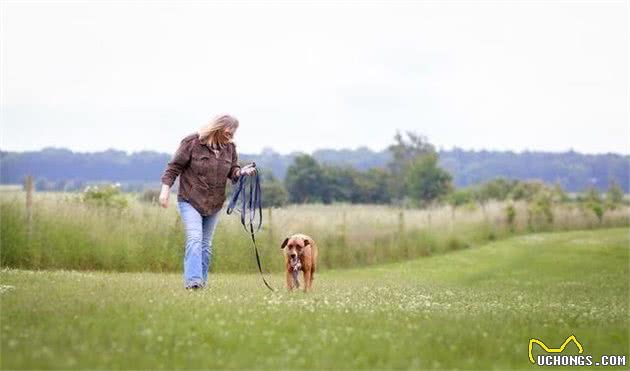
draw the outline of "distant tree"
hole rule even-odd
[[[45,178],[41,177],[39,177],[35,182],[34,186],[35,190],[40,191],[50,190],[49,189],[49,183]]]
[[[263,197],[263,202],[262,206],[265,208],[272,207],[280,207],[285,205],[288,201],[289,195],[287,191],[282,182],[278,181],[271,172],[267,172],[262,178],[261,185],[261,189]]]
[[[552,197],[554,202],[566,202],[570,200],[569,196],[567,194],[560,184],[559,183],[555,183],[552,189]]]
[[[406,132],[407,138],[406,140],[401,133],[397,132],[394,138],[395,143],[387,148],[391,154],[391,160],[388,165],[391,175],[389,184],[390,188],[390,194],[394,197],[399,199],[404,197],[406,189],[406,185],[400,181],[404,176],[408,169],[412,161],[419,157],[429,154],[436,154],[435,147],[429,143],[427,137],[411,132]]]
[[[387,148],[391,152],[393,163],[389,164],[391,168],[402,170],[404,164],[409,162],[419,156],[436,152],[434,146],[430,143],[428,141],[427,137],[413,132],[408,131],[406,140],[398,131],[394,137],[395,143]]]
[[[597,218],[600,225],[603,221],[603,218],[605,211],[601,197],[599,192],[595,187],[591,187],[585,192],[584,200],[585,206],[593,212]]]
[[[577,192],[594,183],[603,192],[615,178],[622,190],[626,193],[630,191],[630,156],[611,153],[598,155],[582,154],[571,151],[563,153],[492,151],[474,151],[455,148],[448,151],[440,151],[440,166],[454,175],[453,183],[459,187],[473,186],[498,177],[513,179],[540,179],[546,183],[559,182],[566,191]],[[46,148],[40,151],[18,152],[0,151],[0,184],[20,184],[24,176],[31,175],[36,179],[41,177],[50,182],[66,179],[80,180],[87,184],[96,181],[120,182],[124,186],[129,183],[158,184],[165,165],[173,155],[170,149],[168,153],[144,151],[129,154],[117,151],[82,153],[59,149]],[[413,158],[409,151],[413,141],[404,133],[397,135],[398,140],[393,140],[392,148],[382,151],[371,151],[365,148],[315,151],[313,157],[322,163],[338,166],[349,165],[363,172],[373,167],[391,168],[396,167],[404,168],[405,159]],[[260,154],[239,153],[240,159],[245,162],[255,161],[260,168],[269,169],[280,179],[285,180],[286,171],[296,154],[281,155],[268,148]],[[391,186],[400,186],[401,171],[393,171]],[[414,147],[421,149],[427,146],[421,144]],[[401,192],[394,198],[402,198]]]
[[[391,199],[388,189],[388,180],[391,175],[387,170],[376,168],[363,172],[357,170],[349,166],[342,166],[320,165],[310,156],[301,156],[296,158],[294,162],[287,171],[287,177],[285,182],[289,196],[290,202],[321,202],[325,203],[338,202],[361,203],[388,203]]]
[[[509,180],[502,178],[497,178],[476,186],[472,192],[473,199],[478,202],[481,207],[484,219],[487,219],[486,206],[490,200],[495,200],[502,201],[508,198],[518,199],[528,193],[523,189],[519,191],[519,182],[514,180]],[[518,192],[517,198],[513,196],[514,192]]]
[[[460,190],[455,190],[448,195],[447,200],[448,203],[451,207],[451,218],[454,223],[455,217],[455,213],[457,208],[470,202],[473,198],[473,194],[470,190],[466,189],[458,189]]]
[[[485,191],[482,187],[477,187],[472,190],[472,196],[475,201],[480,205],[484,219],[485,220],[487,220],[487,215],[486,206],[490,199],[489,195]]]
[[[386,170],[378,168],[373,168],[364,173],[359,173],[359,175],[355,182],[356,196],[353,202],[364,203],[368,203],[383,204],[391,202],[391,196],[389,192],[388,181],[390,175]]]
[[[438,157],[436,153],[429,153],[416,157],[409,165],[405,178],[406,192],[411,198],[422,206],[426,206],[451,192],[452,188],[451,182],[452,178],[450,174],[437,165]]]
[[[323,179],[324,178],[321,197],[324,203],[337,202],[357,202],[357,192],[356,183],[360,175],[358,171],[348,166],[339,167],[337,166],[324,165],[322,168]]]
[[[510,180],[503,178],[497,178],[484,183],[480,187],[479,192],[483,193],[485,198],[488,200],[492,199],[502,201],[507,199],[518,182],[514,180]]]
[[[609,208],[614,209],[623,203],[623,199],[624,195],[622,190],[620,186],[614,181],[612,181],[609,186],[609,187],[606,199]]]
[[[530,230],[539,230],[539,229],[552,226],[554,218],[553,212],[552,210],[553,202],[551,193],[546,191],[540,191],[534,196],[528,204],[528,225]]]
[[[510,193],[510,197],[515,200],[525,200],[530,201],[539,193],[545,188],[545,183],[538,181],[521,181],[516,184],[513,188]]]
[[[300,155],[295,158],[292,164],[288,167],[285,182],[286,188],[289,194],[289,200],[294,203],[317,202],[322,202],[326,187],[324,176],[322,169],[312,156],[306,155]]]
[[[584,197],[586,202],[595,203],[600,203],[602,202],[600,193],[599,192],[595,187],[589,187],[585,193]]]

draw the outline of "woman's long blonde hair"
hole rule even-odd
[[[230,139],[225,137],[223,133],[223,129],[230,128],[235,130],[238,128],[239,124],[238,120],[232,116],[224,114],[216,117],[208,124],[198,130],[199,141],[203,144],[208,144],[212,147],[222,147],[230,141]]]

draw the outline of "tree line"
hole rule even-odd
[[[537,180],[518,180],[499,177],[477,185],[457,188],[453,181],[453,175],[439,164],[439,154],[426,137],[412,133],[406,133],[406,137],[399,133],[395,137],[395,142],[387,149],[392,153],[391,160],[385,168],[372,168],[366,171],[360,171],[350,166],[336,166],[320,163],[313,156],[305,155],[297,156],[288,168],[284,181],[279,180],[269,173],[264,173],[263,191],[265,206],[279,206],[289,203],[306,203],[313,202],[330,203],[334,202],[388,204],[396,204],[404,206],[425,207],[440,203],[452,205],[454,211],[458,207],[467,203],[478,203],[483,209],[490,200],[504,201],[509,200],[518,201],[523,200],[539,206],[548,203],[569,201],[569,196],[559,183],[550,184]],[[610,181],[606,198],[609,203],[618,204],[623,201],[623,190],[617,181]],[[596,187],[591,186],[583,190],[588,196],[590,202],[601,201],[600,192]]]
[[[624,192],[630,192],[630,156],[615,154],[587,155],[571,151],[563,153],[492,151],[443,150],[431,149],[437,157],[437,164],[451,175],[451,185],[458,188],[473,186],[498,178],[524,180],[537,179],[550,184],[558,184],[568,192],[580,192],[590,187],[605,191],[614,180]],[[40,151],[28,152],[12,152],[0,151],[0,184],[20,184],[26,175],[33,175],[38,190],[75,191],[97,182],[119,182],[125,191],[140,191],[158,185],[160,176],[172,154],[144,151],[130,154],[115,150],[91,153],[78,153],[63,149],[48,148]],[[403,187],[403,180],[397,179],[398,185],[388,187],[388,195],[382,192],[383,185],[375,180],[396,174],[400,165],[400,156],[408,156],[401,145],[403,134],[397,134],[392,146],[382,151],[375,151],[365,148],[353,150],[317,150],[310,156],[330,179],[336,174],[347,184],[349,177],[356,178],[356,187],[367,188],[355,194],[340,185],[328,187],[326,192],[316,195],[323,201],[342,198],[355,202],[367,199],[380,203],[392,197],[396,198]],[[245,162],[255,161],[260,168],[284,183],[290,168],[296,161],[304,162],[305,155],[297,153],[283,155],[266,148],[260,155],[241,154],[241,160]],[[410,145],[419,136],[413,133],[406,133],[404,140]],[[422,161],[432,161],[429,157]],[[415,150],[428,150],[421,147]]]

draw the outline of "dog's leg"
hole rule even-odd
[[[304,292],[308,292],[309,288],[310,288],[311,274],[311,267],[310,265],[306,265],[304,271]]]
[[[312,284],[314,277],[315,270],[315,266],[314,264],[311,268],[311,269],[309,277],[310,278],[308,282],[308,287],[310,291],[312,288]]]
[[[288,291],[292,291],[293,287],[293,273],[288,270],[287,269],[286,276],[286,282]]]
[[[313,253],[312,247],[309,245],[305,247],[303,255],[303,261],[304,283],[304,292],[308,292],[310,285],[312,269],[313,261],[313,257],[312,253]]]

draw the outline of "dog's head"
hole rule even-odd
[[[283,249],[288,257],[292,261],[301,257],[303,254],[303,249],[311,243],[308,239],[297,236],[286,237],[281,246],[281,249]]]

